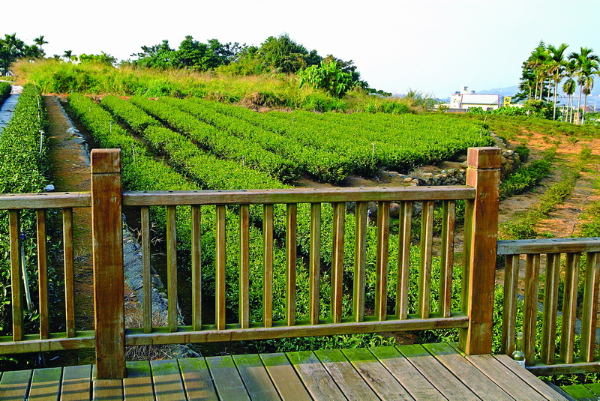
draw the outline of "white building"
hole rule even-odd
[[[450,99],[450,104],[447,105],[450,111],[460,112],[461,111],[467,111],[471,108],[475,107],[479,107],[486,111],[494,110],[500,108],[500,96],[491,94],[477,94],[473,91],[469,91],[467,86],[464,86],[462,91],[457,91]]]

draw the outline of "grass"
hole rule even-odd
[[[107,65],[87,63],[76,64],[50,59],[33,62],[19,62],[13,65],[19,83],[29,82],[36,83],[44,93],[63,93],[78,92],[88,94],[111,94],[123,96],[140,95],[148,97],[168,96],[181,97],[192,96],[229,103],[237,103],[254,108],[264,107],[301,109],[320,112],[335,111],[349,112],[354,111],[402,113],[423,111],[432,106],[432,99],[414,90],[404,98],[387,98],[370,95],[359,89],[352,90],[342,99],[333,97],[323,91],[306,86],[300,87],[300,80],[296,75],[278,73],[249,76],[233,76],[229,74],[213,72],[196,72],[184,70],[159,70],[124,67],[117,68]]]

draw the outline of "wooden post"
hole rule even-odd
[[[501,153],[499,148],[484,147],[486,148],[470,148],[468,152],[468,167],[466,184],[476,189],[476,195],[474,200],[468,201],[465,213],[465,249],[463,277],[463,310],[469,317],[469,327],[461,330],[460,337],[460,347],[467,355],[478,354],[491,354],[495,275],[497,244],[499,192]]]
[[[94,301],[95,315],[96,379],[121,379],[125,377],[124,297],[124,286],[122,225],[121,158],[119,149],[94,149],[91,154],[92,233],[93,239]]]

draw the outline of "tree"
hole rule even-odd
[[[568,108],[567,117],[565,121],[572,122],[573,95],[575,92],[577,85],[574,76],[576,69],[576,64],[574,60],[569,60],[565,62],[565,72],[566,80],[563,84],[562,89],[564,93],[568,95]]]
[[[316,65],[322,60],[314,50],[310,52],[302,45],[295,42],[286,34],[277,37],[271,36],[262,43],[257,52],[257,54],[262,60],[263,65],[285,73],[294,73],[304,68]]]
[[[82,54],[78,57],[81,63],[94,63],[105,64],[110,66],[114,66],[117,62],[117,59],[113,56],[102,51],[101,54]]]
[[[552,45],[548,46],[549,57],[547,58],[548,74],[552,79],[554,83],[553,115],[553,120],[557,119],[556,118],[557,96],[557,91],[560,81],[563,79],[565,71],[565,65],[564,54],[569,45],[562,43],[558,48]]]
[[[599,59],[597,55],[593,54],[593,49],[585,47],[580,47],[580,53],[574,52],[569,55],[569,60],[574,60],[576,68],[575,73],[579,87],[579,96],[577,109],[581,110],[581,96],[585,87],[593,87],[593,75],[598,69],[598,63]],[[586,95],[586,103],[587,101],[587,93]],[[580,111],[580,116],[582,115]]]
[[[343,71],[336,61],[332,61],[326,62],[324,59],[319,66],[313,65],[298,73],[301,79],[300,87],[306,84],[310,84],[312,87],[323,89],[333,96],[340,98],[344,96],[348,90],[352,89],[353,83],[351,73]]]
[[[48,43],[50,42],[45,41],[45,39],[44,35],[40,35],[39,37],[34,39],[34,43],[39,49],[42,57],[45,56],[45,53],[43,49],[43,45]]]

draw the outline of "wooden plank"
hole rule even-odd
[[[471,215],[467,219],[469,228],[465,230],[466,248],[466,271],[463,277],[463,287],[465,287],[467,313],[470,317],[471,324],[467,330],[461,330],[459,338],[462,348],[468,355],[492,353],[494,295],[496,260],[496,247],[498,228],[499,187],[500,181],[501,152],[499,148],[482,147],[480,148],[469,148],[467,158],[468,167],[466,178],[466,185],[476,188],[476,195],[474,201],[468,201],[469,206],[465,210]]]
[[[448,370],[461,381],[474,393],[483,399],[490,400],[504,400],[511,401],[513,398],[480,371],[458,352],[448,344],[440,343],[436,344],[424,344],[423,347]]]
[[[535,344],[537,320],[538,308],[538,288],[540,260],[540,255],[527,255],[525,278],[524,311],[523,324],[524,345],[523,343],[526,365],[533,365],[535,362]]]
[[[502,352],[511,356],[515,346],[517,303],[519,264],[519,255],[507,255],[506,258],[504,282],[503,318],[502,325]]]
[[[531,366],[527,366],[527,370],[537,376],[563,375],[585,373],[583,374],[592,373],[600,373],[600,366],[598,358],[593,362],[584,362],[579,358],[574,358],[573,363],[569,364],[558,362],[552,365],[544,365],[540,364]]]
[[[274,213],[274,206],[265,204],[264,206],[263,227],[264,255],[263,282],[263,323],[265,327],[271,327],[273,322],[273,235],[274,223],[273,219]]]
[[[221,400],[235,399],[236,400],[250,400],[242,380],[231,356],[215,356],[213,357],[207,357],[206,360],[217,391],[218,395]]]
[[[440,277],[439,304],[439,313],[444,317],[450,317],[452,310],[452,279],[454,260],[454,246],[455,224],[455,201],[444,201],[443,206],[442,241],[441,246],[441,259],[440,264],[441,268]]]
[[[167,260],[166,264],[167,274],[168,313],[168,327],[170,332],[176,332],[178,324],[178,314],[177,305],[178,301],[177,280],[177,246],[176,223],[176,206],[167,206],[167,221],[166,234]]]
[[[178,364],[176,360],[155,360],[150,362],[152,373],[152,378],[155,394],[157,400],[186,400],[185,390],[184,389]]]
[[[230,325],[227,329],[219,330],[213,326],[209,326],[204,330],[197,332],[188,327],[183,326],[175,333],[161,331],[151,334],[145,334],[134,329],[130,329],[127,338],[127,345],[156,345],[182,343],[195,343],[283,338],[346,334],[356,334],[418,330],[433,330],[453,328],[465,328],[468,324],[468,317],[458,314],[450,318],[439,318],[419,319],[413,316],[406,320],[375,321],[371,320],[363,322],[344,322],[339,324],[325,323],[315,325],[301,324],[294,326],[285,326],[278,325],[271,328],[259,327],[253,327],[249,329],[240,329],[238,325]]]
[[[239,295],[239,310],[240,328],[248,328],[250,323],[249,284],[249,228],[250,224],[249,219],[249,205],[240,205],[240,250]]]
[[[4,194],[0,195],[0,209],[44,209],[72,208],[79,207],[91,207],[91,196],[89,192],[59,192],[53,193],[41,192],[43,193],[23,194]]]
[[[556,238],[540,239],[518,240],[506,240],[498,241],[498,255],[521,254],[537,254],[560,253],[600,252],[600,237],[592,237],[590,238]]]
[[[478,400],[479,398],[466,386],[440,363],[434,358],[420,345],[406,345],[397,347],[397,348],[421,374],[435,386],[437,390],[441,392],[444,396],[450,400]]]
[[[287,325],[291,326],[295,325],[296,317],[296,267],[297,259],[296,255],[297,241],[297,204],[287,204],[286,225],[286,298],[285,302],[286,306],[286,311],[285,315]]]
[[[332,229],[333,233],[332,249],[331,288],[331,315],[334,323],[341,323],[342,319],[343,278],[344,244],[345,216],[345,203],[336,203],[332,205],[333,207],[333,225]]]
[[[399,223],[399,250],[397,276],[397,288],[396,313],[399,319],[406,319],[408,315],[408,304],[409,282],[411,238],[412,202],[400,202],[400,215],[401,219]]]
[[[69,339],[75,336],[75,309],[74,286],[74,259],[73,236],[73,211],[70,207],[62,210],[63,224],[63,244],[64,266],[65,313],[65,331]]]
[[[222,330],[225,329],[226,320],[225,294],[226,260],[226,213],[225,206],[220,205],[216,207],[216,258],[215,281],[215,323],[218,330]]]
[[[260,357],[270,377],[280,396],[284,400],[303,401],[312,400],[308,392],[284,353],[274,353],[272,354],[260,354]]]
[[[123,197],[124,206],[182,205],[213,205],[264,204],[313,203],[402,201],[445,200],[473,199],[475,195],[475,189],[463,186],[440,186],[438,187],[394,187],[384,188],[380,187],[346,188],[306,188],[255,190],[223,190],[201,191],[160,191],[124,192]],[[2,200],[0,197],[0,208],[7,208],[2,206]]]
[[[63,374],[61,390],[61,401],[67,401],[74,400],[72,401],[91,400],[92,365],[81,365],[79,366],[68,366],[63,369]]]
[[[430,313],[430,297],[431,275],[433,255],[432,253],[433,239],[433,225],[434,201],[427,201],[423,203],[421,218],[420,259],[418,285],[417,312],[423,319],[428,318]]]
[[[376,269],[375,298],[375,306],[374,310],[377,320],[386,320],[387,316],[387,294],[388,272],[389,238],[389,218],[390,202],[378,202],[377,227],[377,246]]]
[[[49,323],[50,323],[48,307],[48,275],[46,237],[46,209],[41,209],[36,211],[36,230],[37,244],[38,278],[39,312],[40,339],[47,339],[49,335]]]
[[[496,359],[518,376],[531,387],[548,400],[564,400],[564,397],[557,393],[531,373],[521,366],[507,355],[495,355],[494,358]]]
[[[251,399],[260,400],[279,400],[281,399],[260,358],[257,354],[250,354],[246,355],[234,355],[233,359],[247,391]]]
[[[9,230],[10,252],[10,267],[11,297],[12,323],[12,333],[13,341],[21,341],[23,337],[23,325],[24,321],[23,312],[23,287],[21,277],[21,268],[22,264],[21,257],[21,244],[20,211],[16,210],[9,210]]]
[[[146,361],[129,361],[127,364],[127,374],[123,381],[124,396],[127,401],[154,401],[154,394],[152,382],[152,375],[150,365],[150,363]]]
[[[310,394],[314,399],[321,400],[344,400],[344,396],[327,371],[312,351],[299,351],[286,353],[287,357]]]
[[[561,334],[560,357],[567,364],[572,363],[574,356],[575,330],[577,307],[578,285],[580,258],[580,254],[576,253],[569,253],[566,257],[565,275],[563,301],[563,313]]]
[[[201,254],[201,207],[194,204],[191,208],[192,238],[191,260],[192,264],[191,268],[192,278],[192,325],[195,330],[201,330],[202,322],[202,277]]]
[[[474,355],[465,357],[483,373],[516,400],[529,400],[533,401],[546,399],[527,384],[522,381],[520,377],[501,363],[491,355]]]
[[[149,207],[142,207],[140,212],[141,216],[142,246],[142,262],[143,300],[142,304],[143,312],[143,327],[145,333],[152,333],[152,276],[150,260],[151,255],[150,226],[150,211]]]
[[[309,267],[309,278],[310,282],[309,289],[309,317],[311,324],[315,325],[319,323],[319,317],[320,313],[319,309],[320,303],[320,266],[321,224],[321,203],[313,203],[311,206],[311,225],[310,244]]]
[[[7,401],[11,401],[24,400],[26,395],[29,390],[30,382],[32,374],[32,370],[23,370],[21,371],[8,371],[3,373],[0,382],[0,400]]]
[[[379,398],[352,365],[340,350],[315,350],[315,354],[339,388],[349,400],[379,400]]]
[[[92,398],[95,400],[105,400],[107,401],[112,400],[116,401],[124,399],[123,392],[123,383],[121,379],[101,379],[93,381],[93,394]]]
[[[91,154],[92,175],[91,179],[92,201],[92,253],[94,277],[95,332],[97,379],[122,379],[125,373],[124,294],[123,241],[120,149],[94,149]]]
[[[587,362],[592,362],[595,358],[598,303],[600,288],[600,252],[591,253],[587,252],[587,263],[585,275],[584,291],[582,311],[582,318],[580,354],[581,358]]]
[[[406,390],[395,378],[374,356],[368,349],[360,348],[354,349],[346,349],[342,350],[343,353],[366,382],[377,395],[380,399],[411,400],[413,399]]]
[[[376,357],[408,392],[414,398],[418,400],[423,399],[441,400],[446,398],[407,360],[395,347],[389,346],[387,347],[374,347],[370,348],[371,353]]]
[[[543,315],[541,354],[541,359],[543,363],[551,365],[555,360],[556,325],[558,312],[558,293],[560,276],[560,254],[548,254],[546,261],[546,277],[544,294]]]
[[[34,369],[28,396],[30,400],[42,401],[57,400],[59,393],[63,368],[57,367],[55,368]],[[0,395],[0,399],[4,399],[1,394]]]
[[[355,216],[356,220],[355,237],[355,251],[354,270],[353,293],[353,317],[356,322],[364,321],[365,298],[366,268],[366,256],[367,220],[368,203],[362,202],[356,203]]]
[[[204,358],[200,357],[201,358],[189,358],[179,359],[178,362],[186,394],[189,400],[218,400],[218,397],[216,393],[208,367]]]

